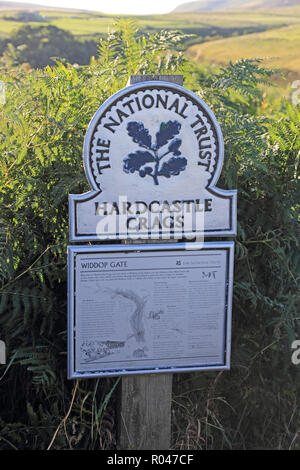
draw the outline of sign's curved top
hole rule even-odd
[[[236,190],[226,191],[216,187],[223,165],[224,147],[221,129],[212,111],[200,97],[180,85],[162,81],[144,81],[127,87],[119,91],[100,106],[89,124],[85,138],[83,156],[86,175],[92,189],[89,193],[81,195],[70,195],[70,241],[117,240],[123,238],[165,238],[177,230],[177,238],[196,235],[209,236],[233,236],[236,231]]]
[[[92,188],[99,191],[105,183],[105,175],[110,168],[119,173],[126,172],[133,175],[132,180],[136,177],[135,172],[147,180],[152,179],[155,185],[164,184],[168,186],[168,182],[163,180],[187,170],[197,170],[198,187],[204,185],[213,187],[217,182],[223,165],[223,141],[221,129],[211,109],[195,94],[181,86],[169,82],[149,81],[132,85],[118,92],[105,102],[96,112],[88,127],[84,145],[84,162],[86,174]],[[125,184],[131,184],[124,179]],[[201,173],[201,182],[198,180]]]

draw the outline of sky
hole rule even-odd
[[[13,0],[19,3],[34,3],[42,5],[57,7],[72,8],[97,11],[109,14],[132,14],[136,15],[155,14],[161,14],[168,13],[180,4],[188,2],[192,0],[147,0],[149,1],[141,0]],[[12,0],[4,0],[7,1],[14,1]]]

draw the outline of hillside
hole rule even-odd
[[[152,15],[136,17],[137,24],[144,33],[165,30],[180,30],[185,33],[194,34],[188,45],[229,37],[261,32],[294,24],[300,23],[300,7],[281,8],[266,12],[262,10],[245,10],[192,13],[177,13],[161,15]],[[43,19],[41,24],[45,24],[56,26],[72,33],[77,37],[94,39],[106,33],[112,27],[116,16],[93,12],[75,11],[70,15],[71,10],[55,9],[45,9],[38,8],[34,11],[38,11]],[[12,11],[1,7],[5,2],[0,2],[0,37],[8,36],[17,28],[25,23],[12,18]],[[39,25],[36,21],[33,25]],[[7,17],[11,17],[8,22]]]
[[[270,9],[291,6],[295,6],[300,5],[300,0],[199,0],[179,5],[179,6],[174,9],[173,13],[188,12],[196,12],[213,11],[235,9],[262,9],[260,8]]]
[[[265,63],[273,67],[284,69],[297,78],[300,72],[300,61],[299,56],[300,44],[300,0],[293,1],[299,5],[285,8],[273,8],[269,10],[251,8],[246,10],[241,8],[235,10],[173,13],[162,15],[152,15],[136,17],[136,22],[142,33],[151,33],[163,30],[177,30],[194,35],[187,39],[184,46],[187,50],[188,55],[198,63],[226,64],[231,60],[235,61],[242,57],[268,57]],[[80,11],[34,6],[33,10],[40,13],[34,20],[21,19],[18,12],[13,13],[12,9],[19,10],[16,6],[21,4],[16,2],[0,1],[0,56],[2,55],[15,30],[24,25],[41,26],[55,26],[74,35],[76,40],[85,41],[92,41],[96,46],[101,38],[112,28],[115,21],[115,16],[94,12]],[[225,0],[210,0],[210,7],[230,2]],[[248,0],[247,5],[257,5],[258,0]],[[231,0],[231,4],[242,4],[242,0]],[[34,5],[22,4],[23,10],[26,6],[28,11]],[[10,4],[11,10],[3,6]],[[204,1],[196,3],[209,4]],[[282,7],[285,0],[280,1]],[[260,0],[260,4],[267,3]],[[276,0],[271,5],[277,4]]]

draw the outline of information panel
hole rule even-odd
[[[165,372],[182,372],[196,370],[228,369],[230,361],[231,312],[234,242],[207,243],[201,244],[176,243],[160,245],[131,245],[79,246],[69,247],[69,303],[68,348],[69,378]]]

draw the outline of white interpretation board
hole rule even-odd
[[[68,300],[68,377],[72,378],[168,372],[180,372],[200,370],[229,369],[230,363],[231,313],[232,293],[234,242],[208,242],[203,244],[175,243],[156,245],[136,245],[70,246],[68,268],[69,291]]]

